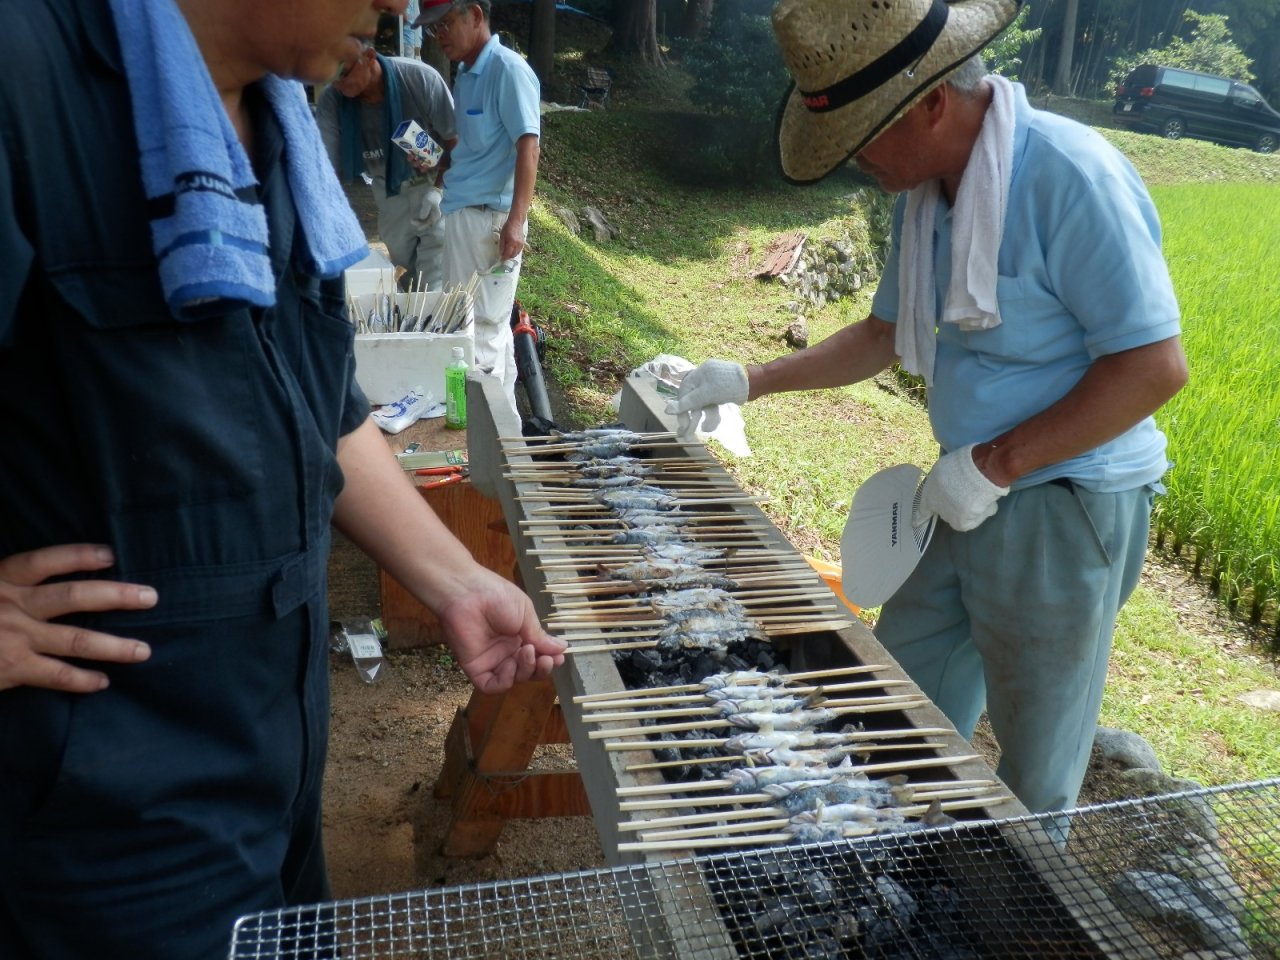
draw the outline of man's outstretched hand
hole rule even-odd
[[[565,643],[548,635],[542,628],[529,598],[512,583],[484,568],[476,567],[478,572],[468,583],[468,588],[436,611],[446,631],[453,655],[478,691],[491,694],[504,692],[517,682],[544,678],[564,660]]]

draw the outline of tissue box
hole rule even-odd
[[[370,401],[375,404],[386,404],[400,399],[420,385],[441,403],[445,397],[445,367],[452,359],[452,348],[461,347],[467,364],[474,363],[474,323],[470,322],[462,331],[454,333],[382,333],[356,334],[355,341],[356,379]],[[412,313],[431,313],[444,297],[442,291],[423,294],[396,293],[392,298],[406,318]],[[365,317],[373,307],[376,293],[352,297],[353,304]]]

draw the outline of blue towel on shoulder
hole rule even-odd
[[[191,319],[250,306],[266,307],[274,304],[276,284],[269,261],[266,216],[254,189],[258,182],[209,74],[189,26],[173,0],[110,0],[130,89],[145,192],[153,207],[152,236],[165,298],[176,318]],[[363,233],[332,171],[300,83],[267,76],[261,84],[284,135],[286,169],[305,243],[304,267],[315,276],[332,277],[368,254]]]

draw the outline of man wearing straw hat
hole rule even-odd
[[[965,737],[970,737],[985,703],[1003,755],[998,772],[1031,811],[1051,811],[1073,806],[1086,768],[1100,704],[1116,614],[1137,583],[1145,554],[1152,498],[1166,469],[1165,439],[1150,416],[1187,381],[1176,303],[1161,252],[1157,214],[1137,173],[1103,138],[1083,125],[1031,108],[1022,87],[986,73],[978,54],[1017,14],[1018,0],[853,0],[784,0],[773,13],[774,27],[794,82],[779,111],[778,144],[782,172],[792,183],[813,183],[850,159],[897,197],[889,252],[870,315],[812,348],[755,367],[711,359],[689,374],[669,411],[693,423],[720,405],[785,391],[838,386],[869,378],[897,361],[926,380],[930,421],[943,452],[923,483],[921,508],[943,520],[917,568],[882,610],[876,636]]]

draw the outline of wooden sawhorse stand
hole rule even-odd
[[[569,743],[568,732],[558,704],[554,685],[550,679],[518,684],[505,694],[492,695],[473,692],[469,704],[457,712],[446,740],[443,768],[434,788],[435,797],[452,800],[452,818],[441,852],[450,857],[483,857],[493,850],[508,819],[591,815],[591,811],[579,771],[533,770],[527,769],[538,745]]]

